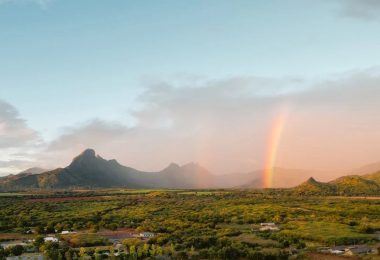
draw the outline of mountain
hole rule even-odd
[[[344,176],[336,179],[327,183],[319,182],[312,178],[305,182],[299,185],[292,189],[295,193],[303,195],[348,195],[353,196],[380,195],[380,171],[379,173],[361,176],[355,175]]]
[[[369,180],[372,180],[378,183],[379,185],[380,183],[380,171],[378,171],[376,172],[371,174],[367,174],[363,176],[362,177]]]
[[[34,188],[37,189],[62,189],[78,187],[96,188],[109,187],[150,188],[212,188],[221,187],[222,184],[215,175],[213,175],[206,169],[195,163],[191,163],[180,166],[173,163],[164,169],[158,172],[145,172],[121,165],[115,160],[106,160],[97,155],[93,149],[88,149],[73,159],[70,165],[66,167],[44,172],[38,174],[24,173],[17,175],[10,176],[0,179],[0,190],[14,190]]]
[[[41,189],[95,188],[121,187],[136,188],[171,188],[182,189],[227,188],[262,188],[262,182],[261,171],[256,171],[240,174],[221,175],[217,176],[212,174],[206,169],[196,163],[189,163],[182,166],[172,163],[162,170],[155,172],[146,172],[122,165],[115,160],[107,160],[100,157],[93,149],[88,149],[73,159],[71,163],[66,167],[48,171],[38,168],[31,168],[18,174],[0,178],[0,190]],[[292,186],[297,186],[289,190],[298,194],[343,195],[380,195],[380,172],[360,176],[352,175],[341,177],[329,182],[319,182],[311,177],[313,172],[308,171],[274,168],[273,184],[274,188],[288,188]]]
[[[296,187],[293,190],[297,193],[301,195],[308,195],[327,194],[334,194],[335,192],[335,187],[334,187],[328,183],[319,182],[317,181],[312,177],[309,178],[309,179]]]

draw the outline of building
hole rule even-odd
[[[361,254],[367,254],[372,253],[372,248],[364,246],[359,246],[355,247],[351,247],[346,249],[344,254],[350,256]]]
[[[344,254],[346,250],[348,247],[349,246],[341,245],[343,246],[338,246],[332,247],[329,251],[331,254],[340,255]]]
[[[64,230],[60,233],[63,235],[68,234],[73,234],[77,232],[66,230]]]
[[[59,241],[58,238],[50,236],[44,238],[44,242],[58,242]]]
[[[261,223],[260,226],[261,226],[259,230],[262,231],[276,231],[280,230],[279,226],[274,223],[270,222],[268,223]]]
[[[367,254],[372,252],[372,248],[365,246],[345,245],[341,245],[343,246],[337,246],[330,248],[329,253],[337,255],[342,255],[351,256],[361,254]]]
[[[155,234],[151,232],[142,232],[138,235],[142,238],[149,238],[154,237]]]

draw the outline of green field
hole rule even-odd
[[[58,247],[49,250],[42,246],[38,250],[48,255],[51,250],[64,257],[65,251],[79,254],[79,247],[87,248],[87,255],[95,257],[95,248],[111,247],[112,243],[100,234],[100,230],[114,232],[125,229],[137,232],[149,231],[155,234],[153,238],[142,240],[138,238],[120,238],[130,257],[136,249],[136,258],[145,259],[149,253],[139,255],[137,251],[147,247],[154,248],[152,252],[176,259],[282,259],[295,258],[302,259],[322,246],[360,244],[377,248],[380,226],[380,199],[294,196],[278,191],[274,192],[209,190],[204,191],[107,189],[103,190],[35,193],[31,195],[19,193],[8,193],[0,197],[0,240],[31,238],[56,232],[61,241]],[[259,231],[261,222],[274,222],[279,226],[279,231]],[[61,230],[73,230],[78,233],[66,237],[58,234]],[[27,235],[22,233],[30,229],[36,233]],[[296,249],[290,257],[290,248]]]

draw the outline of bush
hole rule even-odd
[[[17,256],[21,255],[24,251],[24,247],[20,245],[17,245],[10,248],[10,253],[15,256]]]

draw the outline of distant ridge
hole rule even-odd
[[[302,195],[322,194],[331,194],[335,192],[334,188],[330,184],[316,181],[312,176],[308,180],[293,189],[297,192]]]
[[[31,168],[17,174],[0,178],[0,191],[36,189],[59,189],[82,188],[103,188],[116,187],[139,188],[164,188],[187,189],[228,188],[262,188],[261,171],[255,171],[241,174],[214,175],[197,163],[189,163],[181,166],[173,162],[159,172],[144,172],[120,164],[115,160],[105,160],[92,149],[87,149],[75,157],[67,167],[47,171],[40,168]],[[302,195],[380,195],[380,171],[371,174],[343,176],[329,182],[320,182],[311,177],[312,172],[308,171],[275,168],[273,183],[276,188],[280,187],[287,188],[292,192]]]
[[[0,190],[43,189],[63,189],[80,187],[93,188],[121,187],[136,188],[184,188],[188,189],[209,188],[222,188],[224,187],[219,178],[212,174],[206,169],[196,163],[191,163],[180,166],[178,164],[172,163],[162,170],[157,172],[145,172],[121,165],[115,160],[106,160],[101,157],[92,149],[87,149],[72,160],[71,164],[66,167],[40,173],[36,173],[37,169],[29,171],[34,173],[24,173],[1,178],[0,181]],[[227,177],[221,179],[228,181],[228,179],[237,176]]]
[[[327,183],[319,182],[312,178],[301,184],[292,189],[295,192],[302,195],[350,195],[354,196],[365,195],[380,195],[380,172],[372,174],[362,176],[354,175],[344,176]]]

